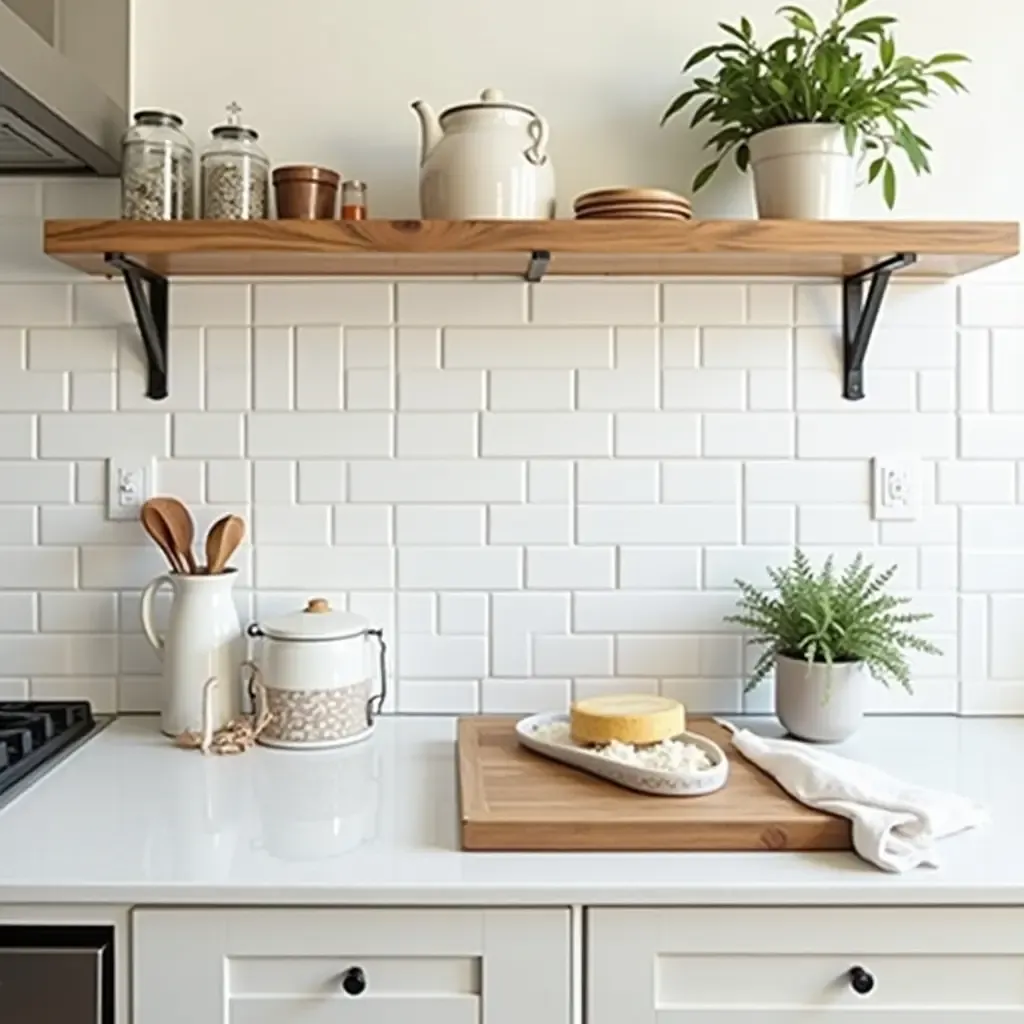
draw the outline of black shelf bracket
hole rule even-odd
[[[843,397],[848,400],[859,400],[865,398],[863,365],[892,272],[911,266],[918,259],[915,253],[897,253],[891,257],[843,279],[843,352],[844,360]],[[864,283],[870,280],[866,301],[863,294]]]
[[[146,395],[150,399],[159,400],[168,397],[168,324],[169,288],[167,278],[138,263],[123,253],[107,252],[104,257],[106,265],[121,274],[126,286],[145,354],[148,369]]]
[[[546,250],[536,250],[531,253],[530,260],[525,275],[525,280],[529,283],[537,283],[541,281],[548,268],[551,258],[550,252]]]

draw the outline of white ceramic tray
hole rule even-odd
[[[712,763],[712,767],[696,773],[691,772],[683,773],[636,767],[608,759],[581,747],[545,741],[536,736],[536,730],[540,727],[558,723],[569,723],[569,714],[562,712],[551,712],[530,716],[516,723],[516,732],[519,743],[534,752],[583,770],[617,784],[646,794],[678,797],[706,795],[722,788],[728,779],[729,769],[728,760],[720,747],[708,738],[691,732],[680,733],[675,739],[696,745],[705,751]]]

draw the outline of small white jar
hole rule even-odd
[[[321,749],[356,742],[369,736],[386,696],[386,651],[382,630],[371,628],[369,621],[356,614],[332,610],[326,599],[311,599],[304,610],[248,627],[248,636],[263,639],[253,674],[253,685],[271,718],[258,741],[268,746],[296,749]],[[370,638],[376,639],[379,661],[380,691],[374,694],[368,644]]]

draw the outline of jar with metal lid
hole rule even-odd
[[[253,674],[253,700],[270,715],[270,721],[258,739],[262,745],[290,748],[319,748],[347,744],[368,737],[387,695],[386,651],[382,631],[357,614],[333,610],[325,598],[313,598],[303,610],[249,626],[248,636],[262,639]],[[371,641],[375,641],[378,666],[376,674],[370,661]],[[374,674],[380,689],[375,692]]]
[[[178,220],[194,216],[195,160],[193,144],[183,129],[184,121],[179,115],[166,111],[152,109],[138,111],[134,116],[134,123],[127,131],[122,141],[122,217],[134,220]]]
[[[367,218],[367,187],[364,182],[357,180],[348,180],[343,182],[342,191],[341,220],[362,220]]]
[[[264,219],[268,216],[270,167],[269,159],[258,143],[259,135],[254,129],[242,125],[240,120],[241,108],[236,102],[227,106],[228,116],[227,122],[212,128],[212,139],[201,156],[202,218],[234,220]]]

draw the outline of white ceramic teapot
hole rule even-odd
[[[478,100],[449,107],[438,116],[428,104],[418,100],[411,105],[421,122],[420,192],[421,216],[426,219],[547,219],[555,216],[555,181],[552,163],[546,151],[549,132],[547,122],[529,107],[505,101],[500,90],[485,89]]]

